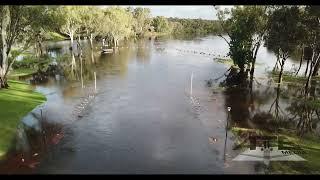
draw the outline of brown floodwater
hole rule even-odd
[[[82,41],[84,48],[84,61],[81,65],[76,56],[75,73],[71,73],[71,67],[65,69],[67,75],[49,79],[47,83],[36,85],[36,90],[47,95],[47,102],[42,106],[44,135],[27,136],[23,139],[29,144],[30,149],[26,152],[14,150],[8,153],[7,159],[0,163],[0,173],[14,174],[19,173],[64,174],[88,174],[92,173],[111,174],[146,173],[220,174],[225,173],[265,173],[263,162],[236,162],[231,160],[241,151],[232,149],[234,142],[234,135],[229,131],[226,140],[227,106],[231,107],[230,121],[236,125],[249,126],[247,122],[253,111],[261,111],[269,108],[276,96],[273,87],[269,87],[266,71],[271,69],[275,63],[276,57],[263,46],[259,52],[257,60],[259,64],[255,73],[258,81],[264,85],[254,87],[254,102],[248,101],[247,93],[240,90],[232,90],[224,92],[218,88],[216,83],[211,87],[206,86],[206,80],[213,79],[220,76],[228,69],[228,65],[215,62],[212,58],[226,56],[228,49],[223,40],[215,36],[210,36],[189,40],[184,40],[155,38],[126,43],[115,54],[100,54],[98,43],[92,53],[86,41]],[[69,54],[68,41],[47,43],[48,54],[56,59]],[[296,61],[289,58],[286,68],[288,71]],[[96,73],[96,91],[94,87],[94,73]],[[279,102],[286,106],[285,99]],[[83,79],[83,89],[81,79]]]

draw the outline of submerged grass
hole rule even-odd
[[[218,58],[214,58],[215,62],[220,63],[231,66],[234,65],[233,60],[232,59]]]
[[[234,63],[232,59],[228,58],[214,58],[214,60],[215,62],[225,64],[225,65],[234,66]],[[255,65],[255,67],[263,65],[264,64],[256,62]]]
[[[306,82],[307,78],[308,77],[300,76],[296,76],[293,74],[289,72],[284,72],[282,76],[282,81],[286,83],[295,84],[302,84]],[[279,77],[279,72],[270,71],[269,73],[273,79],[273,80],[277,82]],[[312,77],[312,80],[320,80],[320,77],[318,76],[316,77]]]
[[[0,89],[0,137],[0,160],[4,156],[9,149],[12,141],[14,138],[16,133],[16,129],[19,123],[24,116],[29,112],[39,105],[46,101],[46,97],[42,94],[37,92],[34,92],[30,85],[19,81],[10,80],[8,83],[10,87],[7,89]]]

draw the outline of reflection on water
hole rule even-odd
[[[46,125],[45,129],[47,138],[54,146],[47,147],[43,150],[28,150],[39,154],[36,162],[32,161],[32,165],[27,168],[20,166],[21,159],[19,154],[13,152],[5,163],[0,164],[0,173],[11,173],[27,172],[36,173],[264,173],[262,163],[250,162],[233,162],[232,159],[241,151],[232,149],[235,137],[230,133],[226,134],[225,126],[227,122],[227,107],[231,107],[229,126],[252,127],[263,128],[261,119],[270,119],[268,113],[280,114],[281,110],[269,112],[270,106],[286,108],[288,102],[275,87],[270,86],[270,81],[266,76],[266,68],[271,69],[275,63],[276,57],[264,48],[258,53],[257,63],[263,64],[256,69],[256,78],[251,89],[246,88],[226,87],[224,92],[217,89],[217,85],[206,87],[206,80],[219,77],[227,70],[227,66],[213,61],[213,57],[218,55],[225,56],[228,50],[224,40],[214,36],[210,36],[191,40],[182,40],[166,38],[154,38],[127,42],[122,45],[118,52],[107,54],[101,54],[99,44],[95,44],[92,51],[88,41],[81,41],[83,52],[83,58],[78,57],[78,51],[70,52],[68,41],[54,42],[47,42],[48,53],[63,69],[63,73],[53,77],[46,83],[36,86],[38,90],[46,94],[48,100],[43,109]],[[190,101],[190,77],[193,72],[193,95],[199,108],[194,108]],[[31,149],[37,147],[43,135],[33,135],[39,138],[38,142],[28,138]],[[97,76],[97,92],[94,91],[94,75],[95,71]],[[294,60],[289,59],[287,69],[291,69],[291,64]],[[207,142],[209,137],[214,137],[214,143]],[[22,139],[20,143],[28,142]],[[194,51],[203,53],[189,53]]]

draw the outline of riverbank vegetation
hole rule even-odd
[[[229,47],[229,55],[233,61],[233,64],[240,68],[237,76],[241,77],[237,83],[246,82],[246,78],[250,75],[250,79],[248,88],[252,88],[256,59],[259,48],[264,45],[274,52],[278,59],[273,70],[273,75],[277,74],[278,79],[276,83],[281,84],[284,76],[284,67],[286,61],[297,48],[301,48],[301,61],[308,61],[304,75],[305,79],[300,77],[294,78],[289,78],[288,74],[285,75],[285,80],[291,80],[296,79],[303,83],[303,88],[300,93],[303,102],[312,102],[317,100],[317,96],[312,96],[315,92],[311,86],[311,80],[318,75],[320,65],[319,56],[320,58],[319,44],[317,40],[320,32],[320,15],[318,6],[244,6],[242,7],[238,6],[228,11],[218,11],[218,15],[222,29],[226,32],[228,38],[222,35],[220,35],[226,42]],[[318,114],[318,109],[310,110],[310,106],[306,106],[302,105],[301,108],[305,110],[300,114],[301,118],[297,123],[298,132],[301,136],[305,133],[314,130],[312,119],[309,114],[314,111]],[[300,68],[292,74],[298,75]]]
[[[272,163],[271,170],[274,172],[295,173],[318,172],[319,166],[318,160],[320,143],[318,140],[320,135],[319,130],[320,113],[318,86],[320,62],[319,60],[320,54],[319,34],[320,30],[320,11],[319,6],[237,6],[229,10],[218,10],[218,17],[224,33],[219,35],[229,46],[229,55],[233,61],[233,65],[238,67],[229,69],[225,79],[219,84],[226,87],[225,94],[231,96],[226,101],[226,106],[232,105],[231,101],[241,101],[244,106],[236,106],[231,113],[231,118],[237,126],[255,131],[269,131],[269,133],[280,134],[284,135],[292,141],[301,145],[307,154],[302,156],[307,159],[307,163]],[[254,89],[254,83],[257,87],[261,87],[254,76],[257,54],[261,46],[266,46],[277,58],[276,62],[270,73],[270,79],[266,84],[270,88],[260,88],[265,90]],[[297,50],[300,57],[299,67],[291,71],[285,71],[285,67],[289,58],[297,55]],[[270,107],[261,109],[261,104],[270,100],[267,95],[274,98]],[[243,135],[234,130],[234,134],[239,137]],[[301,67],[304,62],[306,65],[304,71]],[[232,96],[235,92],[241,97]],[[288,133],[282,133],[281,129]]]

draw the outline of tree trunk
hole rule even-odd
[[[78,56],[81,56],[82,52],[82,50],[80,42],[80,35],[79,35],[77,40],[77,44]]]
[[[253,78],[255,67],[256,60],[257,54],[257,53],[260,47],[260,43],[258,43],[255,49],[254,55],[252,59],[252,64],[250,72],[250,76],[253,80]]]
[[[278,84],[277,89],[277,95],[275,101],[275,115],[277,121],[279,117],[279,112],[280,106],[279,105],[280,91],[280,84]]]
[[[93,36],[91,32],[89,39],[90,41],[90,46],[92,50],[93,48]]]
[[[297,76],[301,68],[303,60],[304,60],[304,46],[302,46],[302,51],[300,60],[299,67],[295,75]]]
[[[314,49],[313,52],[310,68],[309,74],[307,80],[305,87],[305,92],[306,96],[309,96],[310,94],[310,87],[311,81],[310,83],[312,76],[313,78],[313,74],[316,70],[317,73],[316,68],[317,63],[318,65],[317,70],[319,70],[319,62],[320,54],[319,52],[317,57],[316,58],[316,53]],[[315,64],[314,66],[312,65]]]
[[[40,57],[44,56],[43,55],[42,44],[41,39],[38,43],[40,52]]]
[[[305,85],[305,96],[308,96],[309,94],[309,90],[311,77],[312,73],[313,65],[314,62],[313,62],[315,55],[315,49],[313,49],[312,57],[311,60],[310,64],[309,73],[306,84]]]
[[[320,61],[316,60],[316,62],[314,63],[316,63],[313,70],[312,74],[312,78],[313,77],[318,75],[318,73],[320,66]],[[320,53],[319,52],[319,54],[320,54]]]
[[[282,82],[282,78],[283,74],[284,66],[286,59],[287,58],[283,57],[281,62],[280,65],[281,63],[279,76],[278,83],[280,84]]]
[[[76,63],[74,54],[72,51],[72,62],[71,63],[72,69],[73,71],[76,67]]]
[[[37,35],[37,43],[36,47],[39,53],[39,55],[38,53],[39,57],[42,57],[43,55],[42,46],[42,42],[39,32]]]
[[[118,47],[117,46],[117,41],[115,37],[113,38],[114,48]]]
[[[309,92],[310,96],[315,97],[316,95],[316,91],[317,81],[311,81],[310,92],[309,90],[310,94]]]
[[[306,78],[308,70],[310,62],[310,58],[309,60],[308,58],[307,63],[304,75]]]
[[[73,48],[74,38],[73,40],[74,36],[73,32],[70,32],[69,37],[70,37],[71,49]]]
[[[102,45],[104,48],[105,44],[105,38],[103,38],[102,41]]]
[[[273,69],[273,72],[276,72],[278,69],[278,65],[280,61],[280,51],[279,49],[277,54],[276,52],[277,56],[277,60]]]
[[[6,31],[8,26],[10,22],[10,15],[9,6],[4,6],[2,10],[2,14],[1,31],[1,42],[2,46],[0,47],[1,49],[1,58],[0,63],[1,61],[0,68],[0,88],[6,88],[8,87],[6,75],[6,72],[8,64],[8,45],[6,40],[7,36],[7,32]]]
[[[94,54],[93,50],[91,50],[91,59],[92,63],[95,63]]]

